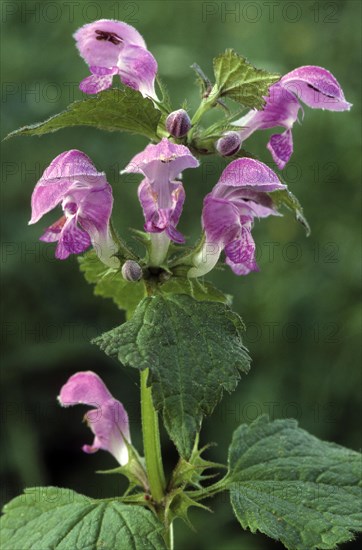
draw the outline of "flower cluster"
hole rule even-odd
[[[198,114],[192,121],[184,108],[171,112],[158,99],[155,90],[157,63],[137,30],[123,22],[103,19],[83,26],[74,35],[79,52],[89,66],[91,74],[80,83],[80,89],[87,94],[95,94],[110,87],[116,74],[123,84],[138,92],[157,109],[163,108],[157,142],[149,144],[132,158],[121,173],[141,174],[143,178],[138,187],[138,197],[144,214],[147,249],[147,257],[138,261],[121,253],[122,244],[111,227],[111,215],[113,203],[112,189],[103,172],[99,172],[87,155],[80,151],[72,150],[62,153],[51,162],[36,185],[32,197],[31,225],[58,206],[62,208],[62,216],[45,230],[40,240],[57,243],[55,256],[63,261],[71,254],[80,254],[92,246],[103,263],[132,283],[142,279],[145,268],[165,269],[172,276],[172,269],[181,265],[188,278],[202,277],[215,267],[224,251],[225,262],[236,275],[243,275],[258,270],[252,231],[256,219],[280,215],[272,194],[286,192],[287,188],[272,169],[256,159],[243,157],[239,149],[247,138],[257,130],[283,127],[284,131],[271,136],[267,146],[278,168],[283,169],[293,153],[292,128],[303,108],[302,103],[312,108],[342,111],[351,109],[339,84],[331,73],[321,67],[305,66],[291,71],[270,87],[262,110],[253,109],[218,136],[214,144],[214,151],[225,158],[234,157],[225,169],[211,191],[204,198],[202,214],[202,237],[196,247],[168,262],[171,243],[183,245],[186,237],[177,229],[186,197],[185,187],[181,179],[184,170],[199,167],[198,156],[204,152],[195,146],[192,137]],[[95,436],[93,444],[82,449],[88,453],[103,449],[108,450],[122,466],[127,463],[130,440],[128,416],[122,404],[112,397],[100,378],[94,372],[81,372],[71,377],[61,390],[59,400],[62,405],[84,404],[94,407],[87,415],[87,421]]]
[[[63,216],[46,230],[41,239],[48,242],[57,240],[56,257],[63,260],[71,254],[80,254],[92,244],[100,258],[108,267],[119,269],[118,245],[110,228],[110,218],[113,200],[111,188],[103,172],[98,172],[88,157],[82,152],[73,150],[61,154],[50,164],[37,184],[32,197],[32,215],[30,223],[35,223],[45,214],[58,205],[62,206]],[[243,158],[231,162],[212,191],[205,197],[202,216],[204,233],[203,246],[196,249],[190,263],[189,277],[203,276],[216,265],[224,249],[227,263],[236,274],[243,275],[258,269],[255,259],[255,244],[251,235],[254,219],[279,214],[272,199],[273,191],[286,189],[274,172],[259,161]],[[150,235],[151,249],[148,258],[148,264],[156,266],[165,264],[170,243],[183,244],[186,238],[177,230],[185,199],[185,189],[180,178],[184,169],[197,167],[199,162],[187,145],[187,134],[193,126],[188,114],[183,108],[168,114],[164,129],[169,135],[134,156],[121,173],[140,173],[145,177],[139,185],[138,194],[145,218],[144,230]],[[272,135],[267,146],[280,170],[285,167],[293,151],[292,128],[303,108],[301,102],[313,108],[341,111],[350,109],[351,104],[346,101],[340,85],[331,73],[321,67],[305,66],[291,71],[270,87],[263,110],[252,110],[234,123],[235,131],[229,131],[219,137],[215,145],[216,151],[226,157],[235,155],[244,141],[255,131],[281,126],[285,128],[284,133]],[[154,87],[157,65],[139,32],[128,24],[113,20],[100,20],[81,27],[74,35],[79,52],[88,64],[92,74],[80,83],[81,90],[88,94],[94,94],[111,86],[114,74],[119,76],[123,84],[136,90],[158,102]],[[176,143],[184,137],[184,144]]]

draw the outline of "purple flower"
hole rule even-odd
[[[119,260],[112,255],[118,251],[110,234],[109,225],[113,202],[112,190],[105,177],[104,173],[98,172],[88,156],[78,150],[72,150],[63,153],[56,157],[45,171],[35,187],[31,198],[32,216],[29,224],[33,224],[40,220],[42,216],[61,204],[64,215],[52,225],[46,229],[40,240],[47,242],[58,242],[55,254],[56,258],[64,260],[71,254],[78,254],[83,252],[92,244],[101,260],[110,267],[119,267]]]
[[[332,111],[340,111],[349,110],[352,105],[346,101],[342,89],[334,76],[325,69],[315,66],[303,66],[287,74],[277,83],[270,87],[268,97],[265,97],[266,103],[262,111],[252,110],[233,124],[244,128],[238,132],[243,142],[256,130],[265,129],[281,126],[285,128],[284,133],[272,135],[268,143],[267,147],[279,169],[283,169],[289,160],[293,152],[292,127],[298,119],[299,110],[303,110],[300,101],[312,108],[326,109]]]
[[[114,75],[118,75],[125,85],[140,91],[143,96],[148,96],[157,99],[154,88],[155,77],[158,69],[156,60],[147,49],[144,39],[135,28],[123,22],[112,20],[103,19],[85,25],[76,31],[74,35],[80,54],[89,66],[92,75],[84,79],[80,84],[80,89],[87,94],[94,94],[111,87]]]
[[[263,163],[249,158],[242,158],[231,162],[223,172],[218,182],[211,192],[205,197],[202,218],[203,227],[205,232],[205,240],[202,247],[193,258],[194,267],[189,270],[188,277],[199,277],[210,271],[218,261],[223,249],[226,255],[226,262],[237,275],[245,275],[252,271],[257,271],[258,267],[255,260],[255,244],[251,235],[251,231],[255,217],[262,218],[272,215],[280,215],[276,210],[268,193],[286,188],[279,180],[276,174]]]
[[[125,441],[130,442],[129,422],[127,412],[121,403],[113,397],[99,376],[91,371],[79,372],[70,377],[66,383],[61,389],[58,400],[62,406],[66,407],[79,404],[88,405],[94,408],[85,415],[85,419],[95,437],[92,445],[83,445],[82,450],[87,453],[93,453],[101,449],[105,450],[111,453],[122,466],[128,463],[128,450]]]
[[[136,155],[121,173],[141,173],[145,176],[138,189],[138,195],[143,209],[145,220],[144,230],[158,237],[152,242],[158,247],[157,264],[161,261],[160,256],[164,257],[171,239],[177,243],[184,243],[184,236],[175,229],[180,218],[185,198],[185,193],[182,183],[176,179],[185,168],[196,168],[199,164],[196,158],[192,155],[187,147],[171,143],[168,139],[164,138],[157,145],[149,144],[144,151]]]

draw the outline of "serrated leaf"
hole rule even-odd
[[[90,126],[109,131],[125,131],[146,136],[151,139],[157,139],[157,128],[162,112],[155,108],[151,100],[143,97],[139,92],[130,88],[119,89],[115,88],[100,92],[97,96],[74,102],[64,111],[43,122],[23,127],[10,133],[7,138],[20,135],[34,135],[38,136],[69,127],[78,126]]]
[[[243,528],[248,528],[253,532],[258,530],[267,535],[282,542],[288,549],[295,550],[333,549],[338,544],[353,539],[353,531],[362,530],[361,454],[335,444],[321,441],[300,428],[295,420],[289,419],[270,421],[264,415],[250,425],[242,425],[234,433],[229,452],[230,482],[231,502],[235,513]]]
[[[308,222],[303,213],[303,209],[298,199],[288,188],[284,190],[276,191],[270,194],[274,204],[279,208],[282,206],[284,206],[293,212],[297,221],[302,224],[305,230],[307,236],[309,236],[311,232],[310,226]]]
[[[24,494],[14,499],[4,507],[4,515],[1,520],[1,550],[73,550],[77,549],[130,550],[162,550],[166,548],[162,535],[163,526],[151,512],[139,506],[123,504],[115,500],[105,501],[91,499],[68,489],[62,489],[55,487],[37,487],[25,490]]]
[[[226,96],[247,107],[252,108],[261,109],[266,101],[262,98],[268,94],[269,87],[280,79],[280,75],[274,74],[264,70],[256,68],[252,65],[243,57],[239,55],[232,49],[227,49],[224,53],[215,58],[213,62],[216,81],[218,92],[218,96]]]
[[[200,429],[203,416],[211,414],[214,408],[221,398],[224,390],[230,392],[235,389],[240,377],[240,372],[247,373],[250,367],[250,359],[241,339],[243,327],[240,317],[227,306],[218,302],[197,301],[186,295],[171,295],[167,297],[159,296],[145,298],[138,307],[130,320],[121,326],[93,340],[107,354],[118,358],[124,365],[142,370],[150,368],[150,376],[148,382],[152,387],[152,394],[155,407],[162,412],[165,426],[171,438],[182,456],[188,458],[191,454],[195,438]]]
[[[126,310],[129,316],[136,308],[145,295],[145,287],[142,281],[138,282],[129,282],[125,280],[120,272],[114,269],[107,268],[99,259],[94,251],[91,251],[78,258],[80,269],[84,274],[85,278],[88,283],[95,284],[94,290],[94,294],[106,298],[111,298],[116,305],[121,309]]]

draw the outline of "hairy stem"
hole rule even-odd
[[[166,485],[162,461],[160,439],[157,413],[154,408],[152,400],[151,388],[147,387],[148,368],[141,372],[141,408],[142,424],[144,451],[147,471],[151,494],[154,501],[161,502],[163,498]]]
[[[220,480],[212,485],[198,490],[191,491],[188,493],[190,497],[198,501],[206,498],[210,498],[220,492],[222,492],[228,489],[229,483],[229,474],[227,473],[225,477]]]
[[[216,84],[209,93],[207,97],[203,98],[198,108],[194,114],[191,121],[192,127],[188,134],[188,141],[190,142],[192,138],[195,127],[205,112],[215,105],[218,97],[218,90]]]

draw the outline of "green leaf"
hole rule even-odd
[[[160,292],[165,295],[180,294],[187,294],[193,298],[200,301],[213,301],[225,303],[231,305],[232,297],[226,295],[219,290],[212,284],[208,282],[203,282],[198,279],[190,279],[186,277],[181,277],[173,276],[165,283],[160,286]]]
[[[239,55],[232,49],[227,49],[224,53],[215,58],[213,64],[218,92],[218,96],[226,96],[247,107],[252,108],[261,109],[265,102],[262,97],[268,95],[269,87],[280,79],[280,75],[274,74],[254,67],[243,57]]]
[[[237,517],[243,528],[248,528],[253,532],[258,530],[267,535],[282,542],[286,547],[293,550],[333,549],[338,544],[353,539],[353,531],[362,530],[361,454],[335,444],[321,441],[300,428],[295,420],[290,419],[270,421],[264,415],[249,426],[243,424],[235,431],[229,453],[231,503]]]
[[[23,127],[9,134],[7,138],[19,135],[41,135],[64,128],[76,126],[90,126],[109,131],[127,131],[132,133],[141,134],[151,139],[157,139],[157,126],[161,116],[161,112],[155,108],[151,100],[145,98],[137,91],[130,88],[119,89],[115,88],[100,92],[97,96],[74,102],[68,106],[67,110],[56,115],[43,122]]]
[[[286,190],[275,191],[269,194],[275,205],[279,208],[282,206],[284,206],[293,212],[297,221],[302,224],[305,230],[307,236],[309,236],[311,232],[310,226],[308,222],[303,213],[303,209],[298,199],[289,189],[284,189]]]
[[[80,269],[84,274],[86,281],[95,285],[94,294],[106,298],[111,298],[116,305],[121,309],[126,310],[128,314],[132,314],[139,303],[145,296],[145,287],[142,281],[138,282],[129,282],[124,279],[120,271],[107,268],[99,259],[94,251],[91,251],[78,258]]]
[[[14,499],[4,507],[4,515],[1,520],[1,550],[73,550],[77,549],[130,550],[161,550],[166,548],[162,535],[163,526],[151,512],[139,506],[123,504],[115,500],[104,501],[94,500],[70,490],[53,487],[36,487],[25,490],[24,494]]]
[[[142,370],[150,368],[150,376],[148,382],[152,387],[152,395],[156,409],[162,411],[165,426],[171,438],[182,456],[188,458],[191,454],[195,438],[200,429],[203,415],[209,415],[220,400],[224,390],[231,392],[236,388],[241,372],[247,373],[250,367],[250,359],[241,339],[243,327],[240,317],[227,306],[218,302],[197,301],[189,296],[181,294],[166,297],[158,296],[145,298],[138,307],[130,320],[121,326],[96,338],[94,342],[109,355],[117,357],[125,365]]]

